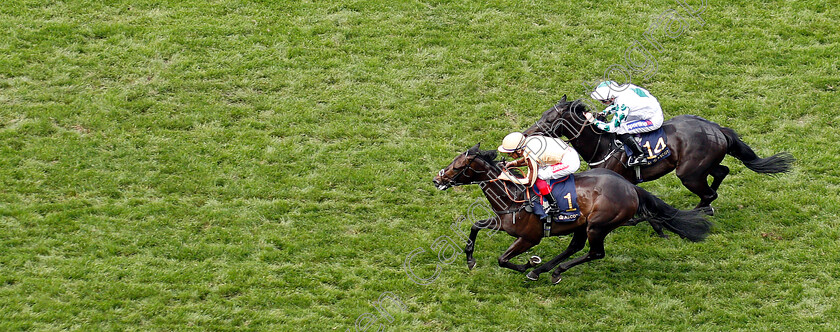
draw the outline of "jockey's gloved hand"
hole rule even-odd
[[[607,121],[606,116],[607,118],[606,114],[598,113],[595,116],[596,119],[602,122],[606,122]]]

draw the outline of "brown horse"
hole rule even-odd
[[[729,174],[729,168],[720,164],[726,153],[742,161],[747,168],[759,173],[777,173],[788,172],[795,160],[791,154],[784,152],[765,158],[759,158],[751,148],[741,140],[735,131],[697,116],[681,115],[665,121],[662,126],[667,137],[667,144],[671,151],[671,156],[654,164],[640,169],[640,177],[646,181],[654,180],[674,170],[685,187],[701,198],[695,209],[701,210],[710,215],[715,214],[711,204],[718,196],[717,191],[722,181]],[[523,133],[527,135],[542,135],[554,137],[566,136],[571,144],[591,167],[605,168],[614,171],[633,183],[639,183],[635,168],[626,166],[627,155],[615,143],[615,134],[606,132],[585,121],[584,113],[587,109],[581,101],[567,102],[565,96],[553,107],[544,112],[540,119]],[[713,179],[711,186],[707,181],[709,174]]]
[[[559,282],[561,273],[576,265],[605,257],[604,240],[606,235],[637,214],[643,216],[652,224],[656,224],[692,241],[702,241],[709,232],[711,224],[696,212],[677,210],[643,189],[632,184],[614,172],[602,169],[596,169],[575,174],[575,183],[581,215],[577,221],[566,223],[553,223],[550,230],[550,236],[573,234],[568,248],[555,258],[530,272],[526,277],[531,280],[537,280],[540,274],[556,267],[552,275],[552,283]],[[457,185],[479,184],[496,216],[488,219],[477,221],[472,227],[465,249],[467,264],[471,270],[475,265],[475,260],[472,256],[477,233],[482,228],[504,231],[518,239],[497,259],[500,266],[523,272],[541,262],[537,256],[526,264],[512,264],[511,259],[540,243],[544,235],[543,224],[538,216],[526,211],[525,189],[520,186],[506,181],[495,180],[502,170],[495,160],[496,150],[480,151],[478,144],[457,157],[432,180],[440,191]],[[588,239],[591,251],[579,258],[561,262],[582,249]]]

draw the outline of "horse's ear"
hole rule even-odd
[[[565,103],[567,100],[567,96],[564,94],[560,101],[560,103]]]
[[[468,150],[468,154],[477,154],[480,150],[479,151],[480,146],[480,142],[479,142]]]

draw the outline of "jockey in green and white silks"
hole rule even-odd
[[[632,138],[631,134],[648,132],[660,128],[664,120],[663,112],[658,101],[648,90],[629,83],[621,85],[611,81],[604,81],[599,84],[590,96],[608,106],[598,114],[603,115],[605,120],[612,114],[612,119],[603,121],[586,112],[587,119],[602,130],[615,133],[618,139],[630,148],[633,154],[628,161],[628,166],[647,165],[647,160],[642,149],[636,141]]]

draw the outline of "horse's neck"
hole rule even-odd
[[[581,157],[588,163],[596,163],[607,158],[607,156],[613,152],[612,143],[615,139],[614,134],[603,132],[596,132],[591,125],[583,128],[579,136],[569,141]]]
[[[512,188],[505,188],[510,184],[506,181],[501,180],[499,181],[490,182],[486,185],[482,187],[484,195],[488,200],[492,209],[496,212],[508,211],[519,207],[523,203],[517,203],[511,200],[511,198],[515,199],[519,199],[521,195],[524,191],[520,189]]]
[[[498,181],[485,182],[481,187],[484,194],[488,200],[493,210],[497,212],[506,211],[519,207],[522,203],[516,203],[510,199],[520,199],[521,194],[525,192],[522,189],[528,190],[523,186],[520,188],[507,188],[510,184],[506,181],[502,180],[496,180]],[[496,169],[488,170],[488,174],[500,174],[501,170]]]

